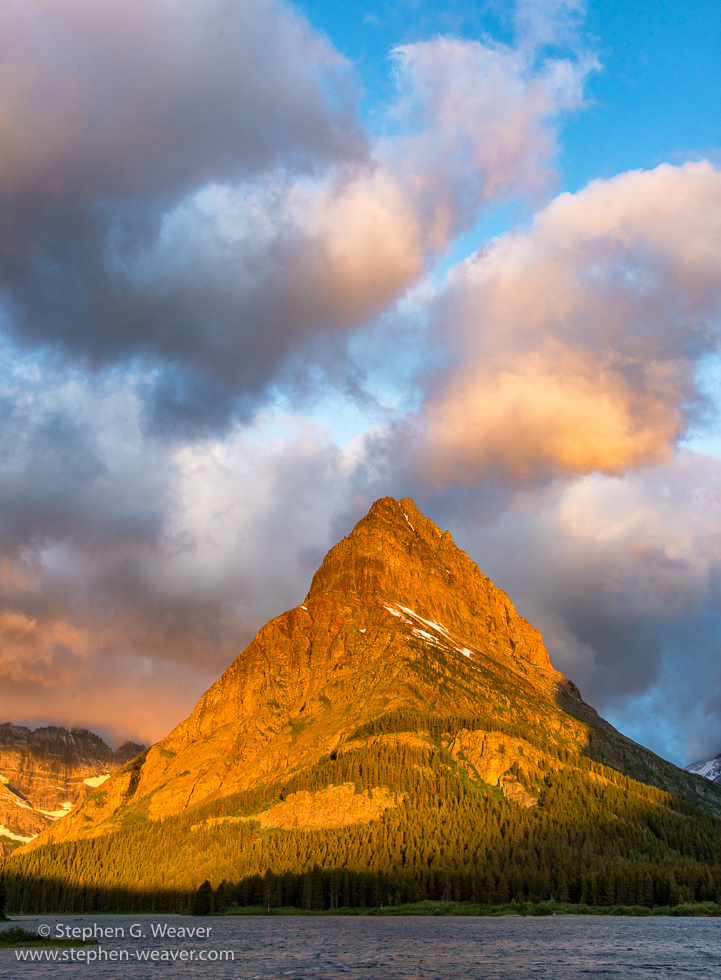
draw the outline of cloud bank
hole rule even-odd
[[[357,92],[350,66],[289,7],[271,0],[191,0],[183,5],[164,0],[123,0],[110,6],[75,0],[61,6],[43,0],[6,5],[0,13],[0,197],[0,285],[10,331],[18,344],[46,346],[95,368],[141,360],[149,372],[147,399],[150,423],[189,434],[222,428],[234,415],[247,418],[314,337],[347,333],[391,306],[487,203],[546,187],[559,114],[577,105],[587,65],[566,59],[537,63],[521,50],[441,38],[396,50],[399,102],[388,109],[394,135],[374,139],[363,133],[355,108]]]
[[[353,67],[290,6],[269,0],[120,0],[115,4],[24,0],[0,11],[0,719],[86,725],[117,742],[162,738],[269,617],[300,601],[323,554],[382,494],[408,495],[453,535],[544,632],[554,661],[580,684],[586,697],[632,734],[682,763],[721,747],[721,677],[716,666],[719,613],[719,460],[684,446],[690,432],[711,409],[699,376],[719,348],[721,174],[705,161],[628,173],[555,197],[554,160],[564,117],[583,108],[583,84],[598,63],[579,41],[580,3],[518,3],[515,44],[441,37],[398,46],[390,56],[397,97],[369,122],[360,115]],[[534,216],[441,275],[438,265],[486,211],[512,201]],[[356,439],[339,446],[330,435],[339,404],[365,417]]]

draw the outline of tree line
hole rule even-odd
[[[178,911],[190,907],[202,883],[207,880],[206,897],[218,910],[231,906],[295,907],[309,910],[396,905],[427,899],[484,903],[535,902],[551,899],[597,905],[671,905],[692,901],[718,901],[721,896],[721,820],[673,796],[559,746],[536,765],[519,757],[508,774],[539,799],[537,805],[527,808],[505,797],[499,789],[476,782],[451,757],[438,737],[426,747],[401,743],[364,746],[326,759],[291,779],[216,800],[161,820],[147,821],[138,810],[128,814],[128,826],[104,837],[43,846],[4,860],[2,870],[10,907],[14,912]],[[392,794],[394,805],[371,823],[324,829],[265,830],[253,816],[302,789],[313,791],[345,783],[368,795],[381,786]],[[390,717],[386,725],[408,725],[408,720]],[[439,733],[428,724],[421,730]]]

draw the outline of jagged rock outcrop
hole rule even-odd
[[[85,730],[70,730],[54,726],[34,729],[6,723],[0,725],[0,846],[3,852],[34,837],[53,822],[67,815],[74,805],[83,800],[115,771],[145,748],[129,741],[114,753],[99,736]]]
[[[39,841],[63,840],[109,832],[127,823],[167,816],[206,801],[288,776],[330,753],[342,751],[357,730],[388,712],[402,710],[459,716],[487,715],[508,726],[518,721],[559,748],[587,749],[617,768],[721,811],[721,793],[709,784],[672,766],[618,733],[583,702],[576,687],[551,665],[539,631],[518,615],[511,602],[451,540],[408,499],[385,498],[376,502],[347,538],[331,549],[314,577],[305,602],[268,623],[199,702],[194,712],[161,742],[142,753],[116,774],[75,813],[43,834]],[[455,750],[461,763],[526,806],[534,802],[509,774],[512,765],[511,740],[480,739],[472,732],[457,736]]]
[[[112,766],[113,770],[120,768],[132,760],[147,747],[131,741],[126,741],[113,753]]]

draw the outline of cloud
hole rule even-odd
[[[533,49],[547,45],[569,44],[573,47],[579,47],[579,29],[586,11],[586,0],[517,0],[514,10],[514,21],[519,47],[526,49]]]
[[[604,182],[598,180],[576,194],[562,194],[536,216],[530,230],[504,234],[454,270],[429,312],[436,331],[452,348],[456,363],[429,379],[426,402],[416,422],[422,432],[418,449],[423,474],[438,485],[448,480],[470,485],[486,478],[511,484],[598,472],[621,474],[631,468],[667,462],[701,396],[695,384],[694,365],[718,345],[721,282],[718,252],[721,176],[707,161],[675,167],[665,164],[650,172],[630,172]]]
[[[193,311],[207,320],[206,332],[198,335],[193,314],[173,322],[157,352],[176,356],[216,381],[217,390],[250,392],[257,397],[281,368],[284,355],[321,334],[328,339],[373,321],[422,277],[430,264],[485,206],[516,196],[538,198],[554,179],[546,164],[555,149],[555,127],[560,112],[578,105],[588,65],[563,60],[542,65],[536,74],[525,56],[511,49],[443,38],[395,49],[399,99],[391,110],[398,132],[377,142],[366,165],[336,168],[317,178],[291,178],[275,173],[254,182],[208,185],[165,214],[156,240],[132,255],[115,259],[118,271],[144,295],[159,324],[166,308]]]
[[[356,156],[364,146],[344,98],[349,97],[346,62],[286,5],[268,0],[244,0],[243,4],[218,0],[122,0],[109,6],[86,0],[67,0],[61,6],[49,0],[4,4],[2,16],[0,89],[2,93],[0,183],[15,196],[6,211],[7,220],[22,207],[69,205],[71,196],[83,204],[173,195],[214,179],[231,178],[260,172],[280,161],[290,167],[311,172],[324,161]]]
[[[584,697],[623,731],[683,766],[720,750],[721,720],[719,653],[719,563],[721,559],[721,531],[717,503],[721,486],[721,465],[715,457],[683,450],[667,464],[614,477],[594,474],[537,495],[519,490],[502,514],[480,523],[471,509],[454,508],[456,538],[492,579],[509,593],[520,612],[540,628],[554,664],[578,683]]]
[[[0,614],[0,668],[10,679],[15,680],[19,677],[39,682],[51,661],[53,648],[60,647],[73,651],[76,656],[82,657],[88,649],[88,637],[65,621],[46,622],[41,624],[22,613],[9,611]]]
[[[102,553],[109,549],[141,546],[154,543],[162,532],[165,512],[172,500],[172,467],[161,463],[169,458],[169,451],[152,440],[147,441],[139,429],[141,408],[126,375],[90,378],[74,368],[59,369],[44,359],[28,362],[7,348],[0,360],[0,403],[3,423],[0,434],[0,549],[7,555],[20,556],[61,541]]]
[[[235,417],[250,418],[273,384],[288,384],[287,366],[309,361],[317,337],[341,338],[391,308],[487,204],[517,196],[535,199],[549,189],[559,114],[579,105],[588,64],[574,59],[536,60],[514,48],[444,38],[401,47],[395,53],[399,97],[382,124],[389,131],[379,138],[361,132],[351,67],[290,8],[273,0],[121,1],[110,6],[75,0],[59,6],[46,0],[30,0],[0,10],[0,193],[0,282],[5,322],[17,344],[46,347],[90,369],[133,364],[143,373],[148,426],[180,438],[220,431]]]
[[[181,4],[168,0],[122,0],[112,5],[76,0],[59,5],[48,0],[32,0],[4,5],[0,14],[0,277],[7,320],[17,341],[51,346],[94,367],[143,356],[165,359],[186,369],[185,388],[199,372],[182,354],[189,333],[197,337],[194,354],[220,345],[214,335],[213,308],[203,309],[209,283],[200,281],[189,311],[183,308],[188,291],[178,288],[162,299],[118,273],[118,257],[134,254],[157,235],[164,214],[199,189],[214,182],[246,181],[273,171],[306,176],[367,159],[367,147],[355,114],[355,93],[347,63],[289,7],[274,0],[192,0]]]
[[[230,664],[264,622],[302,600],[316,566],[331,543],[332,520],[359,491],[352,474],[356,463],[331,445],[324,430],[300,418],[261,418],[253,429],[235,428],[223,441],[211,438],[183,446],[150,438],[143,431],[143,406],[132,377],[119,373],[89,379],[69,369],[34,371],[26,358],[5,358],[5,410],[0,468],[0,719],[37,724],[50,722],[91,727],[115,741],[158,739],[191,710],[200,693]],[[370,503],[365,499],[352,510],[357,519]]]
[[[441,250],[458,231],[472,227],[482,206],[514,199],[539,200],[547,195],[556,177],[549,164],[556,152],[557,131],[562,113],[581,107],[583,83],[595,63],[592,59],[548,59],[538,64],[525,50],[492,44],[444,37],[395,48],[400,98],[393,113],[411,131],[399,146],[392,147],[405,174],[405,182],[428,226],[432,242]]]
[[[454,536],[543,632],[554,660],[621,727],[681,762],[716,750],[721,707],[717,649],[721,539],[715,518],[720,476],[716,460],[678,448],[704,404],[695,369],[718,342],[720,174],[706,162],[626,174],[556,198],[525,227],[493,240],[436,286],[430,272],[459,234],[473,227],[483,209],[512,200],[534,208],[552,194],[559,124],[583,103],[582,84],[596,63],[577,39],[580,4],[529,2],[516,8],[516,46],[441,37],[397,48],[392,59],[398,98],[363,132],[351,67],[290,8],[269,0],[122,0],[114,5],[30,0],[0,9],[0,326],[17,343],[0,349],[0,719],[87,725],[115,741],[162,738],[268,618],[300,601],[323,554],[382,494],[408,495]],[[322,427],[297,414],[315,384],[316,416],[351,393],[379,393],[365,434],[340,450]]]

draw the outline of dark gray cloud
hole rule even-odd
[[[288,320],[288,308],[269,313],[234,302],[235,281],[224,289],[208,269],[165,292],[123,274],[123,264],[158,241],[163,214],[208,184],[251,180],[268,171],[307,177],[366,159],[366,146],[356,121],[349,66],[290,7],[272,0],[190,0],[181,7],[156,0],[120,0],[112,5],[73,0],[59,5],[42,0],[24,3],[4,5],[0,13],[0,147],[0,288],[4,291],[8,326],[20,342],[51,345],[93,367],[135,357],[162,362],[164,377],[178,367],[179,378],[159,386],[155,396],[159,418],[175,410],[190,426],[193,412],[208,411],[208,423],[225,422],[232,399],[244,386],[257,395],[283,356],[293,335],[293,322],[284,333],[276,328]],[[208,375],[209,363],[219,390],[209,394],[192,374]],[[221,275],[238,279],[226,266]]]
[[[189,190],[209,182],[249,177],[277,164],[306,174],[339,159],[357,158],[364,148],[354,120],[346,63],[289,6],[269,0],[189,0],[181,6],[153,0],[124,0],[112,5],[70,0],[61,6],[46,0],[32,0],[3,7],[0,41],[3,62],[2,185],[15,192],[4,208],[5,245],[21,235],[20,218],[24,215],[29,240],[42,228],[62,236],[62,207],[94,208],[101,224],[113,219],[112,208],[121,202],[138,203],[134,217],[142,228],[143,203],[167,206]]]

